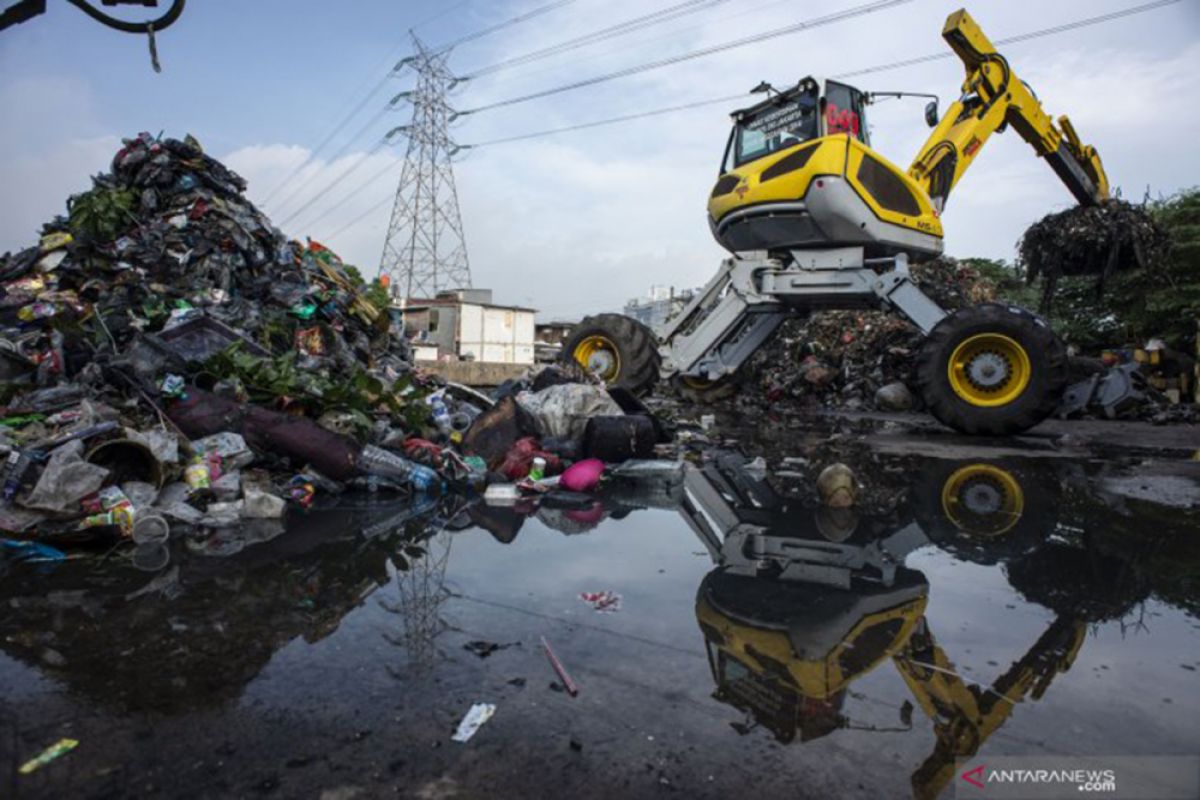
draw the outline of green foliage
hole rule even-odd
[[[1200,311],[1200,189],[1193,189],[1150,204],[1149,213],[1171,238],[1168,247],[1145,268],[1119,272],[1105,279],[1102,292],[1097,278],[1092,276],[1059,278],[1049,316],[1055,329],[1067,342],[1076,344],[1085,352],[1140,342],[1152,337],[1161,337],[1172,347],[1190,352],[1194,348]],[[1008,277],[1017,273],[1002,263],[983,259],[963,259],[997,282],[999,298],[1030,308],[1037,308],[1041,292],[1041,279],[1030,285],[1014,285]],[[996,271],[1001,264],[1008,273]]]
[[[368,284],[365,294],[366,299],[370,302],[378,309],[382,311],[386,311],[392,302],[387,288],[386,288],[376,280]]]
[[[302,404],[313,417],[330,411],[349,413],[354,419],[354,426],[361,431],[369,429],[373,415],[380,410],[403,418],[410,430],[420,429],[429,423],[429,411],[425,402],[411,402],[420,399],[420,393],[413,391],[411,379],[406,375],[389,388],[356,364],[348,374],[327,375],[322,371],[302,370],[297,367],[295,350],[274,358],[261,358],[246,352],[239,342],[206,361],[204,370],[226,378],[235,378],[244,386],[251,402],[270,406],[282,400]]]
[[[1168,232],[1171,241],[1166,253],[1150,268],[1121,275],[1106,294],[1113,310],[1122,322],[1129,338],[1140,340],[1153,336],[1161,337],[1172,347],[1191,350],[1194,345],[1200,311],[1200,189],[1193,189],[1154,203],[1150,207],[1151,215]]]
[[[363,296],[379,310],[384,312],[390,306],[391,300],[388,290],[376,279],[368,283],[362,276],[361,272],[356,266],[349,264],[343,264],[343,267],[356,289],[360,290]]]
[[[355,265],[344,263],[343,262],[342,267],[354,286],[356,287],[361,287],[365,284],[365,280],[362,276],[361,272]]]
[[[1017,268],[1003,260],[974,257],[959,259],[959,263],[975,270],[982,277],[995,286],[997,297],[1022,307],[1034,309],[1039,299],[1039,293],[1035,288],[1026,284]]]
[[[69,225],[74,235],[102,242],[112,241],[137,221],[133,213],[137,200],[136,194],[128,190],[97,186],[91,190],[68,198]]]

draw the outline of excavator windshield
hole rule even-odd
[[[817,83],[809,78],[791,90],[776,95],[759,105],[734,113],[735,126],[727,149],[723,172],[727,172],[741,165],[819,136],[819,95]]]

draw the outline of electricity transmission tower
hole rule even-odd
[[[415,54],[406,61],[417,74],[416,87],[403,95],[411,102],[413,113],[411,125],[398,129],[407,133],[408,145],[381,259],[381,274],[389,275],[392,297],[432,297],[439,290],[471,287],[471,278],[451,159],[458,148],[450,139],[448,127],[455,114],[446,101],[447,92],[457,81],[446,66],[449,50],[430,50],[413,34]]]

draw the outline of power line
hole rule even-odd
[[[413,62],[416,56],[409,56],[398,61],[393,68],[377,81],[370,91],[338,124],[307,157],[284,178],[263,200],[264,205],[315,159],[317,153],[333,140],[351,119],[357,116],[385,83],[389,77],[399,72],[404,66]],[[433,53],[445,53],[457,46],[573,3],[578,0],[556,0],[556,1],[533,9],[491,26],[460,37],[433,49]],[[343,144],[329,160],[333,161],[364,133],[397,101],[395,97],[391,102],[377,113],[361,130]],[[309,180],[294,188],[291,194],[280,203],[284,205],[297,195],[301,188],[311,182],[312,175]],[[464,3],[460,3],[427,19],[435,19]]]
[[[678,4],[643,15],[533,51],[478,68],[462,76],[462,80],[469,80],[552,56],[579,47],[634,32],[726,3],[731,0],[686,0]]]
[[[648,37],[638,39],[620,46],[585,55],[575,54],[576,47],[562,52],[571,52],[573,57],[570,65],[574,68],[586,62],[593,62],[621,52],[677,37],[681,34],[697,31],[724,23],[751,14],[759,13],[764,9],[795,0],[769,0],[750,6],[739,5],[739,10],[715,18],[702,23],[678,28]],[[556,66],[549,66],[523,73],[522,77],[536,76],[553,72],[558,73],[563,68]],[[629,31],[634,34],[639,31]]]
[[[414,31],[431,23],[447,15],[468,4],[472,0],[461,0],[438,11],[412,26],[410,30]]]
[[[598,120],[569,126],[498,138],[461,146],[460,149],[471,149],[552,135],[560,133],[629,121],[739,99],[743,94],[734,95],[695,101],[684,104]],[[1013,44],[1088,27],[1110,21],[1143,13],[1181,2],[1181,0],[1156,0],[1144,4],[1047,28],[997,39],[993,43],[999,46]],[[892,70],[953,57],[953,50],[940,52],[898,61],[868,67],[829,76],[835,78],[845,78]]]
[[[483,141],[458,147],[459,150],[473,149],[527,139],[538,138],[548,135],[613,124],[699,107],[732,101],[744,97],[743,93],[704,100],[643,112],[553,129]],[[359,195],[361,191],[371,185],[394,168],[394,164],[389,164],[349,192],[340,200],[311,222],[308,227],[312,227],[329,216],[340,207]],[[339,233],[346,228],[351,227],[376,208],[383,205],[390,197],[386,198],[338,230]]]
[[[340,199],[305,226],[311,228],[331,215],[337,210],[352,200],[357,198],[363,190],[374,184],[381,178],[387,175],[394,170],[396,163],[389,163],[373,174],[360,184],[353,188]]]
[[[351,220],[346,223],[325,238],[332,240],[344,232],[354,227],[373,213],[383,208],[394,199],[392,193],[390,193]]]
[[[1047,28],[994,40],[993,44],[999,46],[1018,43],[1055,34],[1067,32],[1094,25],[1139,14],[1182,2],[1179,0],[1156,0],[1136,6]],[[953,50],[940,52],[838,74],[830,77],[846,78],[926,63],[954,56]]]
[[[746,95],[738,94],[699,100],[682,104],[561,127],[487,140],[461,146],[460,149],[473,149],[614,124],[736,100]],[[1080,29],[1177,4],[1181,0],[1156,0],[1151,2],[1046,28],[997,39],[993,43],[999,46],[1018,43]],[[830,76],[837,78],[846,78],[903,68],[952,57],[953,51],[941,51],[931,54],[862,68]],[[386,173],[385,168],[352,191],[337,204],[315,220],[313,224],[325,218],[338,207]],[[387,202],[391,197],[386,197],[337,230],[330,238],[356,225]]]
[[[533,9],[486,28],[465,35],[432,49],[431,53],[442,53],[462,44],[476,40],[492,33],[574,3],[578,0],[558,0],[553,2]]]
[[[491,103],[461,112],[460,116],[517,104],[637,74],[737,48],[805,30],[835,23],[912,2],[914,0],[876,0],[870,3],[828,15],[770,30],[717,45],[655,61],[649,62],[537,92]]]
[[[376,81],[358,103],[353,106],[329,132],[316,147],[311,150],[302,162],[298,165],[263,198],[262,205],[268,203],[273,197],[299,174],[345,127],[354,117],[358,115],[385,84],[389,78],[396,74],[404,66],[404,61],[398,61],[392,68]],[[393,55],[388,58],[384,65],[392,62],[398,57]]]
[[[349,147],[371,129],[402,97],[403,93],[391,100],[378,111],[349,139],[328,158],[327,162],[330,166],[347,151]],[[320,173],[318,169],[292,188],[291,192],[276,204],[277,208],[282,209],[286,208],[289,203],[300,195],[303,189],[314,181]],[[322,192],[327,191],[332,185],[325,187]],[[376,149],[383,144],[376,144]]]
[[[389,142],[386,137],[373,147],[359,156],[348,169],[344,171],[322,189],[314,193],[312,197],[280,222],[280,226],[286,225],[325,196],[327,192],[335,187],[367,161],[373,155]]]
[[[477,143],[460,146],[460,149],[471,149],[541,137],[561,133],[613,124],[721,103],[730,102],[745,97],[745,93],[737,94],[703,100],[626,115],[598,120],[564,127],[482,141]]]
[[[738,94],[704,100],[643,112],[579,124],[565,127],[484,141],[469,145],[459,146],[459,150],[472,149],[545,136],[554,134],[607,125],[720,103],[731,102],[746,95]],[[395,165],[389,165],[351,191],[339,201],[310,223],[310,228],[326,218],[343,205],[392,169]],[[339,228],[335,233],[328,236],[330,239],[359,223],[373,212],[383,206],[391,197],[387,196]]]

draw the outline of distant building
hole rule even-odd
[[[681,311],[699,290],[695,289],[686,289],[677,291],[674,287],[652,286],[646,297],[633,299],[626,303],[623,313],[653,328],[662,324]]]
[[[408,298],[401,303],[406,334],[413,343],[416,360],[467,360],[490,363],[529,365],[534,363],[534,309],[493,304],[491,289],[459,289],[439,292],[435,298]]]

